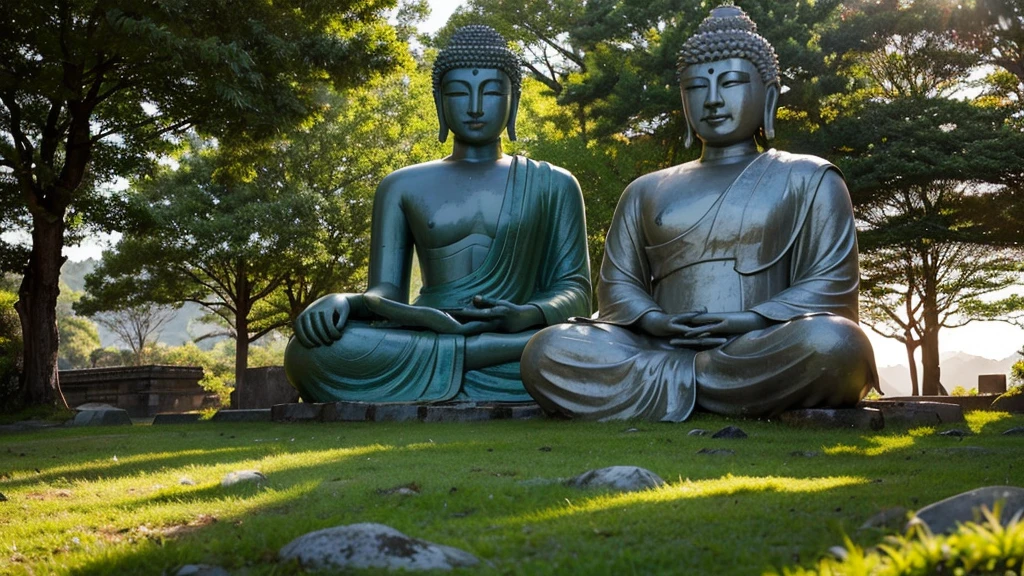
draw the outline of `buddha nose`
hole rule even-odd
[[[716,84],[713,82],[709,88],[707,97],[704,104],[705,108],[715,108],[720,107],[725,104],[722,99],[720,90]]]
[[[482,99],[479,95],[471,94],[469,101],[469,107],[467,111],[468,115],[473,118],[480,118],[484,113],[482,106]]]

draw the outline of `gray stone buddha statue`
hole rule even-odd
[[[860,400],[877,379],[872,347],[857,323],[859,275],[856,232],[849,193],[838,169],[819,158],[763,149],[772,136],[780,87],[775,52],[740,8],[717,7],[681,49],[680,74],[683,109],[688,125],[687,146],[695,136],[703,145],[700,159],[637,178],[622,194],[608,232],[598,288],[599,314],[595,320],[545,328],[530,340],[521,361],[526,390],[549,412],[586,419],[642,418],[669,421],[685,420],[695,407],[726,415],[771,416],[789,408],[850,406]]]
[[[295,336],[285,351],[286,375],[305,401],[438,402],[453,400],[484,401],[529,401],[520,379],[519,358],[529,338],[539,329],[591,311],[591,290],[584,207],[579,186],[572,174],[546,163],[502,154],[501,132],[515,140],[515,121],[521,86],[520,61],[501,36],[487,26],[469,26],[459,29],[434,63],[433,79],[441,142],[454,134],[453,153],[444,159],[403,168],[387,176],[378,186],[373,208],[368,289],[362,294],[329,294],[310,305],[295,321]],[[408,303],[413,253],[418,257],[423,287],[417,299]]]

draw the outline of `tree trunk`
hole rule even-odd
[[[923,334],[921,342],[923,375],[922,376],[922,395],[936,395],[940,394],[940,373],[938,343],[938,330],[933,328],[926,327]]]
[[[908,339],[906,346],[911,383],[911,395],[916,396],[920,395],[918,375],[916,361],[914,356],[914,352],[917,346],[917,342],[910,342]]]
[[[63,218],[57,218],[49,214],[44,213],[33,216],[32,247],[29,260],[19,291],[19,300],[15,305],[21,324],[24,347],[24,368],[21,400],[30,405],[53,405],[67,408],[67,404],[59,388],[58,369],[58,352],[59,340],[56,315],[60,270],[65,259],[62,255],[64,227]]]
[[[244,261],[237,264],[236,271],[235,333],[236,341],[235,372],[235,389],[239,390],[243,384],[247,367],[249,343],[248,317],[252,304],[250,300],[251,287],[248,281],[246,265]]]

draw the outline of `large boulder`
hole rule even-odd
[[[297,560],[303,568],[323,570],[346,570],[371,568],[397,570],[448,570],[458,567],[478,565],[479,560],[470,553],[454,548],[411,538],[389,526],[373,523],[359,523],[320,530],[300,536],[282,548],[278,554],[282,561]]]
[[[619,491],[637,491],[660,487],[665,484],[664,480],[654,473],[646,469],[634,466],[612,466],[588,471],[567,481],[569,485],[581,488],[606,488]]]
[[[950,497],[927,506],[917,511],[911,522],[926,524],[933,533],[953,532],[959,523],[985,521],[979,510],[983,506],[992,512],[997,502],[1001,503],[1000,522],[1005,525],[1015,514],[1024,512],[1024,489],[1010,486],[991,486],[976,489]]]
[[[73,426],[101,426],[132,425],[131,419],[127,411],[123,409],[104,404],[90,403],[76,407],[77,413],[71,424]]]

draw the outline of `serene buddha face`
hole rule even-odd
[[[721,147],[751,140],[765,121],[766,87],[756,66],[745,58],[729,58],[705,63],[691,65],[682,70],[680,77],[684,113],[694,133],[706,146]]]
[[[496,141],[509,123],[513,107],[513,92],[510,79],[505,72],[494,68],[455,68],[445,73],[440,85],[441,106],[444,122],[454,135],[456,140],[467,144],[476,145],[486,144]]]

